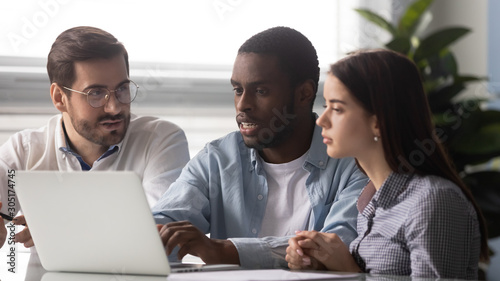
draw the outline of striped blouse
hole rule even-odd
[[[374,186],[370,183],[365,187],[358,200],[358,236],[350,245],[351,252],[361,269],[368,273],[398,275],[406,275],[414,277],[431,277],[473,279],[477,278],[478,265],[480,249],[480,233],[478,220],[475,210],[458,186],[446,179],[436,176],[423,176],[392,173],[385,181],[379,190],[375,191]]]

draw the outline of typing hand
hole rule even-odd
[[[289,245],[286,250],[287,255],[286,255],[285,259],[288,263],[289,269],[305,269],[309,270],[313,269],[320,270],[324,270],[325,266],[315,258],[310,256],[309,253],[310,249],[319,247],[313,241],[309,239],[302,236],[297,236],[289,239]],[[299,231],[295,233],[300,233]],[[306,240],[308,240],[306,244]]]
[[[354,260],[347,246],[343,242],[337,234],[331,233],[323,233],[315,231],[300,231],[295,234],[302,239],[298,239],[297,243],[312,260],[316,260],[323,265],[329,270],[337,271],[360,272],[360,269]]]
[[[25,218],[22,214],[21,216],[15,217],[12,222],[16,225],[25,225],[26,227],[21,231],[16,234],[14,241],[18,243],[23,243],[25,247],[29,248],[34,246],[34,243],[31,236],[30,231],[26,224]]]
[[[177,256],[180,261],[186,254],[189,254],[200,257],[206,264],[219,264],[223,263],[228,264],[239,264],[239,257],[236,249],[230,240],[223,240],[211,239],[209,238],[197,228],[188,221],[182,221],[180,222],[173,222],[162,226],[158,225],[161,238],[168,255],[170,255],[175,246],[179,246],[179,250]]]
[[[0,218],[2,221],[2,222],[0,226],[0,248],[2,247],[6,239],[7,235],[7,228],[6,230],[5,226],[3,222],[3,220],[0,216]],[[0,210],[2,206],[2,205],[1,201],[0,204]]]

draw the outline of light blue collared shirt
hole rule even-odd
[[[240,132],[233,132],[220,139],[208,143],[184,168],[180,176],[163,195],[152,210],[157,223],[165,224],[169,222],[187,220],[206,233],[210,233],[210,238],[221,239],[230,239],[238,250],[241,265],[246,268],[266,268],[287,267],[285,256],[289,237],[270,237],[258,238],[267,203],[268,187],[265,173],[257,150],[249,148],[245,145]],[[309,217],[308,230],[337,233],[347,246],[357,236],[356,227],[357,212],[356,201],[362,189],[368,181],[365,175],[358,170],[353,158],[334,159],[327,156],[326,145],[322,143],[321,127],[316,126],[308,156],[302,167],[309,172],[305,187],[309,196],[312,210]]]

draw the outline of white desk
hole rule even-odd
[[[151,281],[170,280],[174,281],[181,280],[278,280],[341,280],[386,281],[429,281],[434,279],[413,278],[398,276],[377,276],[365,274],[337,273],[333,272],[319,272],[318,278],[314,278],[307,272],[294,272],[297,273],[302,273],[302,275],[287,271],[279,272],[272,270],[268,271],[267,277],[260,271],[238,271],[238,270],[214,272],[201,273],[206,275],[204,276],[199,273],[179,273],[170,275],[168,278],[156,276],[140,276],[101,274],[67,273],[59,272],[48,272],[43,269],[36,253],[30,253],[30,251],[22,247],[17,251],[16,258],[16,273],[7,272],[7,253],[5,247],[0,250],[0,281],[37,281],[41,280],[46,281]],[[325,279],[325,274],[331,275],[331,278]],[[346,274],[346,278],[338,275]],[[274,278],[279,275],[279,279]],[[440,279],[440,281],[445,281],[445,279]]]

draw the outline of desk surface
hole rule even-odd
[[[15,273],[9,272],[7,268],[10,268],[8,255],[9,253],[4,249],[0,249],[0,280],[17,281],[65,281],[69,280],[84,281],[149,281],[171,280],[173,281],[180,280],[347,280],[380,281],[414,281],[435,280],[431,279],[413,278],[401,276],[379,276],[364,274],[360,274],[329,272],[296,272],[277,270],[237,271],[239,270],[196,273],[183,273],[171,274],[168,278],[156,276],[137,276],[105,274],[68,273],[58,272],[46,272],[41,265],[36,252],[32,253],[26,249],[21,249],[16,252],[15,265]],[[445,279],[440,279],[440,281],[445,281]]]

